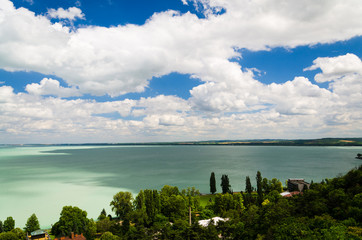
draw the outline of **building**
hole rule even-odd
[[[32,231],[30,235],[27,235],[26,239],[29,240],[35,240],[33,239],[40,240],[51,240],[51,239],[48,233],[42,230],[37,230],[33,232]]]
[[[215,226],[217,225],[219,221],[223,221],[224,222],[229,220],[229,218],[213,217],[215,218],[203,220],[199,220],[198,223],[200,226],[207,227],[212,221]]]
[[[304,181],[304,179],[293,178],[289,178],[291,179],[288,179],[287,186],[289,192],[292,192],[297,191],[302,192],[306,189],[309,189],[310,185],[310,183]]]
[[[71,233],[71,237],[63,237],[53,239],[55,240],[86,240],[86,239],[83,235],[83,233],[79,235],[77,234]]]

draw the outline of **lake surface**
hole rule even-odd
[[[88,212],[88,217],[97,218],[102,209],[106,209],[107,213],[111,213],[109,203],[118,191],[130,191],[135,195],[142,189],[161,189],[165,184],[177,186],[181,189],[194,186],[204,193],[209,193],[209,180],[211,172],[215,172],[218,192],[220,191],[220,179],[222,174],[228,174],[233,191],[245,190],[245,177],[249,175],[255,187],[255,172],[260,171],[263,177],[272,178],[278,178],[284,184],[288,178],[303,178],[307,181],[319,182],[323,179],[335,177],[339,174],[344,174],[351,169],[360,165],[362,161],[354,158],[358,153],[362,153],[362,147],[314,147],[258,146],[95,146],[49,146],[47,147],[0,147],[0,220],[4,221],[8,216],[12,216],[16,222],[16,226],[23,228],[27,220],[32,213],[36,214],[42,227],[48,227],[58,220],[62,207],[68,205],[77,206]]]

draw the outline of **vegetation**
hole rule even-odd
[[[26,225],[24,229],[26,233],[27,232],[29,235],[32,232],[37,230],[41,228],[40,227],[38,219],[35,214],[32,214],[28,219]]]
[[[228,175],[224,175],[226,174],[222,175],[221,182],[222,192],[223,194],[227,193],[231,193],[232,192],[231,190],[231,186],[229,180]]]
[[[87,218],[87,212],[76,207],[64,206],[59,219],[52,227],[52,234],[58,236],[69,236],[73,231],[76,235],[82,233],[89,239],[113,240],[130,239],[221,239],[285,239],[362,239],[362,167],[350,170],[346,175],[324,180],[320,183],[314,183],[301,194],[288,197],[281,197],[282,185],[278,179],[270,179],[262,178],[260,171],[256,175],[256,193],[250,182],[250,177],[245,178],[245,192],[232,193],[227,175],[223,175],[224,185],[228,187],[223,194],[202,195],[194,188],[180,190],[174,186],[165,186],[160,190],[142,189],[134,199],[130,192],[120,192],[116,194],[110,204],[118,217],[111,219],[103,208],[97,222]],[[18,228],[14,228],[14,220],[9,216],[4,222],[0,236],[0,240],[25,239],[25,232]],[[225,219],[215,224],[210,223],[206,228],[198,224],[199,220],[212,218],[217,216]],[[27,229],[38,224],[34,213],[28,220]],[[189,220],[189,213],[191,213],[191,224]]]
[[[216,183],[215,176],[214,172],[212,172],[210,178],[210,190],[211,194],[212,194],[216,193],[217,189],[216,191]]]

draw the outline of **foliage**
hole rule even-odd
[[[221,180],[222,193],[224,194],[229,193],[231,193],[231,184],[230,186],[228,175],[223,174]]]
[[[107,214],[104,208],[103,208],[98,218],[98,220],[102,220],[106,218],[107,216]]]
[[[14,233],[10,231],[8,232],[4,232],[0,234],[0,240],[19,240],[18,236]]]
[[[260,205],[263,201],[263,192],[262,183],[262,179],[260,171],[257,171],[256,180],[257,186],[258,202]]]
[[[54,224],[51,230],[52,234],[56,236],[70,236],[72,232],[76,234],[80,234],[83,233],[88,239],[92,239],[93,236],[96,230],[96,226],[93,220],[87,219],[87,212],[82,210],[77,207],[68,206],[64,206],[60,215],[59,221]]]
[[[26,233],[27,232],[29,235],[32,232],[37,230],[41,228],[40,227],[38,219],[35,214],[32,214],[28,219],[24,229]]]
[[[107,217],[103,218],[103,219],[96,222],[96,226],[97,230],[98,233],[102,233],[109,232],[114,224],[114,221],[112,221]]]
[[[112,205],[112,211],[115,211],[116,215],[122,219],[126,217],[128,213],[130,213],[132,210],[132,204],[133,198],[131,193],[129,192],[120,192],[115,195],[114,195],[113,199],[110,204],[111,207]]]
[[[10,216],[4,221],[3,228],[4,232],[8,232],[14,229],[15,225],[15,220]]]
[[[3,224],[1,220],[0,221],[0,233],[2,233],[4,231],[3,226]]]
[[[174,186],[165,185],[160,191],[147,189],[140,191],[134,201],[130,193],[120,192],[115,195],[111,205],[118,216],[122,217],[122,220],[105,217],[106,213],[102,211],[97,223],[87,217],[87,213],[76,207],[64,207],[59,220],[52,228],[52,232],[58,235],[68,235],[72,232],[77,233],[84,233],[87,239],[93,239],[96,231],[101,235],[100,240],[141,239],[281,239],[362,239],[362,166],[350,171],[345,175],[330,179],[326,179],[320,183],[312,183],[310,190],[305,190],[302,194],[287,198],[281,197],[281,182],[276,179],[269,180],[261,177],[261,172],[256,172],[257,192],[253,192],[249,177],[246,178],[246,193],[231,193],[230,187],[224,194],[205,195],[200,197],[200,192],[193,187],[181,190]],[[19,228],[0,234],[0,240],[24,239],[24,232]],[[220,221],[216,224],[210,223],[207,227],[203,227],[198,224],[198,220],[209,219],[216,216],[223,217],[226,221]],[[192,225],[190,226],[188,220],[188,211],[191,206]],[[9,217],[4,223],[4,227],[9,227]]]
[[[19,240],[23,239],[25,240],[26,238],[26,234],[23,230],[19,228],[16,228],[11,231],[11,232],[15,234],[16,234],[18,240],[19,238]]]
[[[110,232],[105,232],[105,234],[104,232],[100,238],[100,240],[120,240],[120,239],[119,237],[114,235]]]
[[[215,176],[214,172],[212,172],[210,178],[210,192],[211,194],[215,194],[216,190],[217,192],[216,187],[216,183]]]

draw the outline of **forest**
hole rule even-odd
[[[296,194],[291,197],[283,197],[279,194],[283,191],[282,183],[277,179],[263,179],[259,171],[256,175],[256,187],[252,187],[249,175],[245,180],[245,192],[233,192],[227,175],[222,175],[220,187],[221,193],[217,193],[217,188],[214,172],[210,178],[210,194],[203,195],[193,187],[181,190],[174,186],[165,185],[161,190],[146,189],[140,191],[134,198],[130,192],[119,192],[110,200],[110,205],[114,214],[107,214],[105,210],[101,210],[98,219],[94,220],[87,217],[87,212],[77,207],[71,206],[64,206],[60,214],[59,220],[53,224],[50,233],[52,237],[69,236],[73,233],[84,235],[88,239],[112,240],[131,239],[362,239],[362,165],[345,174],[331,179],[325,179],[319,183],[311,183],[309,189],[305,189],[300,194]],[[0,221],[0,240],[25,239],[26,234],[39,229],[39,221],[34,213],[28,220],[24,229],[14,228],[15,220],[10,216],[4,222]],[[199,224],[200,220],[211,219],[216,216],[224,219],[215,223],[211,220],[207,227]]]

